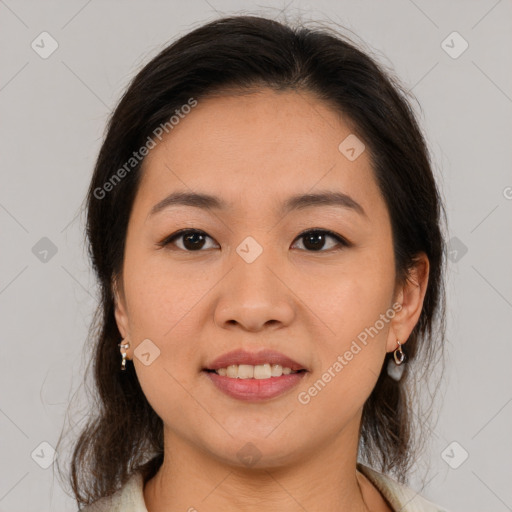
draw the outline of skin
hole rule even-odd
[[[407,340],[420,315],[428,279],[428,258],[423,254],[405,285],[396,284],[390,218],[365,151],[352,163],[337,148],[352,131],[340,115],[308,93],[263,91],[221,95],[202,100],[145,159],[142,179],[129,221],[122,275],[115,286],[117,323],[122,336],[131,343],[126,356],[132,359],[145,396],[163,421],[165,455],[162,467],[143,489],[148,512],[168,512],[181,510],[238,511],[274,510],[385,511],[392,510],[372,484],[355,469],[362,407],[376,383],[385,355]],[[309,370],[298,387],[278,397],[258,403],[243,402],[222,394],[201,371],[211,359],[239,347],[253,352],[264,347],[275,349],[298,361]],[[337,375],[306,406],[298,402],[297,394],[309,388],[344,353],[361,331],[375,323],[397,301],[402,308]],[[363,207],[366,215],[335,206],[315,206],[281,215],[276,210],[291,195],[321,190],[347,193]],[[152,207],[175,190],[203,192],[218,196],[232,205],[224,211],[175,205],[151,217]],[[312,228],[328,229],[351,241],[351,247],[340,246],[328,236],[321,251],[308,250],[300,233]],[[182,228],[194,228],[207,233],[203,249],[186,252],[183,237],[163,248],[156,244]],[[239,256],[235,249],[249,235],[261,245],[263,253],[250,265]],[[146,367],[133,352],[147,338],[159,348],[161,354]],[[249,442],[256,446],[260,459],[250,468],[238,459],[237,452]]]

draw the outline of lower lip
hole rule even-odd
[[[264,379],[246,379],[232,378],[225,376],[221,376],[214,372],[209,372],[205,371],[206,374],[217,388],[229,396],[240,400],[249,401],[260,401],[273,398],[283,394],[293,388],[297,386],[304,376],[306,372],[301,372]]]

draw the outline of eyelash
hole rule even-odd
[[[335,239],[340,247],[325,250],[321,249],[317,251],[304,249],[307,252],[315,253],[330,252],[340,250],[341,247],[349,247],[353,244],[339,235],[331,231],[323,229],[316,228],[314,229],[309,229],[299,234],[294,241],[305,237],[310,234],[322,234]],[[185,229],[178,231],[167,237],[162,241],[157,244],[160,247],[165,247],[172,243],[176,240],[190,234],[198,234],[203,235],[211,239],[212,238],[203,231],[195,229]],[[192,251],[185,249],[178,248],[180,251],[192,253],[193,252],[205,252],[202,248],[196,251]]]

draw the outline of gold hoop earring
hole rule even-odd
[[[123,348],[125,350],[129,348],[130,344],[131,343],[127,342],[125,343],[119,343],[118,346],[121,350],[122,359],[121,366],[121,370],[124,371],[126,370],[126,351],[122,352]]]
[[[405,355],[402,349],[401,343],[397,340],[398,346],[396,350],[395,348],[394,354],[394,358],[396,365],[400,365],[404,362],[405,358]]]

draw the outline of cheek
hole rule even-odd
[[[297,289],[300,296],[322,322],[327,334],[326,338],[332,349],[343,347],[362,332],[374,325],[379,319],[381,314],[385,314],[392,302],[394,286],[394,277],[393,258],[384,252],[377,255],[370,250],[355,251],[345,258],[342,264],[325,269],[308,272],[308,276],[295,279],[295,283],[303,283]],[[384,338],[388,324],[383,327],[379,324],[379,330]]]
[[[193,311],[211,285],[198,269],[191,266],[171,264],[162,253],[148,255],[135,253],[125,260],[125,285],[131,330],[139,335],[160,340],[172,338],[175,331],[187,323],[186,319]]]
[[[131,335],[134,351],[133,360],[140,383],[150,403],[158,414],[177,414],[180,410],[173,410],[185,388],[190,390],[192,381],[200,371],[197,348],[200,341],[198,335],[200,329],[196,312],[200,309],[201,301],[208,289],[208,283],[198,278],[197,273],[190,275],[184,272],[178,272],[169,265],[164,265],[155,258],[139,258],[133,255],[125,260],[125,286]],[[142,352],[144,340],[149,340],[157,347],[153,349],[158,355],[149,365],[145,365],[143,358],[138,357]],[[161,411],[162,406],[166,411]]]
[[[386,351],[386,343],[390,322],[394,315],[391,306],[394,283],[393,258],[387,258],[384,252],[380,258],[362,253],[354,256],[335,276],[331,273],[330,278],[323,281],[322,287],[309,292],[308,303],[314,305],[313,309],[321,320],[323,335],[317,338],[316,346],[321,360],[320,381],[316,389],[311,389],[312,394],[318,393],[319,402],[349,402],[355,407],[361,407],[373,388],[380,372]],[[326,392],[322,388],[325,384]]]
[[[306,418],[323,418],[323,428],[336,432],[340,424],[347,421],[358,413],[372,391],[380,374],[386,351],[386,343],[390,320],[394,317],[390,308],[390,299],[393,287],[392,281],[381,277],[371,272],[362,272],[353,276],[346,275],[335,284],[331,284],[323,296],[318,296],[313,303],[325,325],[320,336],[316,337],[316,347],[320,361],[319,367],[300,391],[298,401],[307,413]]]
[[[196,408],[187,391],[193,389],[194,381],[199,371],[198,347],[198,318],[194,314],[204,293],[204,284],[191,282],[183,274],[180,276],[163,269],[152,269],[150,265],[142,264],[134,267],[126,287],[130,320],[130,328],[135,350],[133,360],[138,379],[145,396],[158,416],[173,424],[181,425],[185,420],[185,416],[200,416],[202,412]],[[147,338],[157,347],[158,355],[148,366],[137,354],[141,354],[142,344]]]

